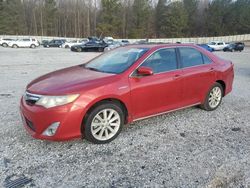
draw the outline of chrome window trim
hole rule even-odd
[[[179,51],[179,48],[190,48],[194,49],[200,53],[202,57],[204,55],[201,51],[196,49],[196,48],[188,46],[177,46],[175,47],[164,47],[160,48],[153,52],[149,54],[147,58],[142,61],[134,70],[130,73],[129,78],[136,78],[136,76],[132,76],[132,75],[146,60],[152,55],[156,52],[163,49],[178,49]],[[182,67],[182,63],[180,58],[179,62],[180,60],[180,67],[177,67],[177,69],[168,71],[166,71],[152,74],[155,75],[171,72],[178,70],[183,70],[195,67],[205,66],[206,65],[210,65],[214,63],[211,59],[211,58],[206,55],[205,55],[209,60],[210,58],[211,63],[210,64],[206,64],[205,65],[204,60],[203,60],[203,64],[201,64],[193,66],[186,67]],[[177,59],[177,65],[178,63],[178,57]],[[177,54],[176,54],[177,56],[179,55]],[[201,58],[203,59],[203,57]]]

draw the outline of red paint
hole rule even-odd
[[[76,66],[50,73],[32,81],[27,87],[27,91],[34,94],[45,95],[54,95],[81,94],[73,103],[47,109],[37,105],[28,105],[22,97],[20,105],[21,114],[34,124],[36,128],[36,132],[32,131],[24,122],[26,128],[33,137],[41,139],[58,140],[66,140],[74,138],[81,137],[81,127],[82,121],[87,111],[96,103],[105,99],[116,99],[121,101],[126,107],[128,112],[127,123],[132,122],[133,120],[163,112],[168,111],[203,102],[209,89],[215,82],[219,80],[224,82],[226,86],[225,91],[225,95],[229,93],[232,89],[233,77],[234,77],[233,64],[229,61],[224,60],[219,58],[213,54],[195,45],[171,44],[167,45],[143,45],[139,46],[151,48],[128,69],[124,72],[120,74],[112,74],[97,72],[85,69],[79,66]],[[161,48],[177,48],[180,47],[193,47],[209,57],[214,62],[210,64],[180,69],[168,72],[141,77],[130,76],[146,58],[155,51]],[[51,137],[42,136],[43,131],[52,123],[57,121],[61,123],[55,135]],[[142,71],[151,72],[145,67]],[[136,47],[134,46],[129,46],[125,48]]]

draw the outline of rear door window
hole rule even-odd
[[[203,58],[201,53],[197,50],[193,48],[188,48],[188,47],[186,48],[179,48],[180,56],[182,67],[183,68],[195,66],[202,65],[203,63]]]

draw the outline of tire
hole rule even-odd
[[[224,91],[221,85],[222,84],[216,83],[210,88],[210,89],[206,96],[206,98],[204,104],[200,105],[201,108],[207,111],[212,111],[218,108],[219,105],[221,104],[223,96]]]
[[[65,48],[69,48],[69,45],[66,45]]]
[[[83,127],[84,137],[89,141],[96,144],[103,144],[108,143],[113,140],[118,136],[121,131],[124,124],[125,118],[124,113],[120,105],[119,105],[115,103],[108,102],[104,102],[92,109],[86,116],[84,120]],[[105,120],[105,112],[107,117]],[[108,122],[111,120],[113,122]]]
[[[105,50],[102,48],[98,48],[98,52],[103,52]]]
[[[2,46],[4,47],[8,47],[8,44],[7,43],[3,43]]]
[[[76,52],[77,51],[78,52],[82,52],[82,49],[81,48],[77,48]]]
[[[34,49],[36,46],[33,44],[31,44],[30,48]]]
[[[18,48],[18,45],[14,44],[13,46],[12,44],[12,48]]]

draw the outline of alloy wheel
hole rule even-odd
[[[220,88],[221,87],[216,87],[218,86],[214,87],[211,91],[209,95],[208,101],[209,105],[211,108],[215,108],[219,105],[222,98],[222,92]]]
[[[118,132],[121,125],[121,118],[119,114],[116,110],[112,109],[104,109],[96,114],[93,119],[91,125],[91,132],[94,138],[101,141],[105,141],[110,139],[114,136],[115,136],[117,132]]]

